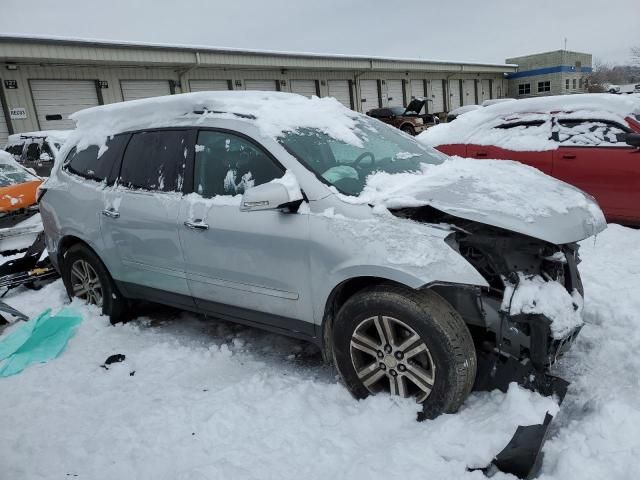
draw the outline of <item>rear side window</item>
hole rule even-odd
[[[73,174],[92,180],[100,182],[104,181],[108,184],[112,184],[115,178],[118,162],[128,137],[127,135],[118,135],[111,139],[106,144],[108,149],[100,156],[98,156],[99,146],[90,146],[83,150],[72,149],[65,160],[64,169]]]
[[[187,130],[163,130],[157,131],[135,133],[131,138],[124,154],[120,177],[120,183],[128,188],[167,192],[181,191],[183,182],[186,165],[189,140],[192,134]]]
[[[40,147],[40,143],[36,142],[32,142],[27,144],[25,150],[23,154],[23,161],[38,161],[40,158],[41,149]]]

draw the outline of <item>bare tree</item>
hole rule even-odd
[[[640,65],[640,46],[636,46],[631,48],[631,52],[632,62],[636,65]]]

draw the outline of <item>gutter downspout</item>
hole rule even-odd
[[[200,54],[197,50],[195,53],[195,64],[194,64],[188,68],[178,72],[178,77],[180,84],[180,88],[182,93],[187,93],[185,88],[186,82],[185,76],[189,73],[197,68],[199,68],[201,64]],[[190,92],[190,87],[189,90]]]

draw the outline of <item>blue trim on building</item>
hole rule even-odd
[[[582,67],[580,72],[577,71],[575,66],[566,66],[563,65],[559,66],[555,66],[516,72],[507,74],[507,78],[510,79],[535,76],[556,73],[591,73],[593,68],[589,67]]]

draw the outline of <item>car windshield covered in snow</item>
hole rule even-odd
[[[317,129],[309,128],[302,128],[292,132],[288,132],[279,138],[280,143],[303,164],[312,171],[323,181],[337,188],[341,193],[356,196],[361,193],[369,175],[376,172],[399,173],[420,171],[422,162],[434,165],[443,163],[447,156],[421,144],[410,137],[373,119],[360,118],[354,131],[362,145],[355,145],[333,137]]]
[[[2,159],[0,162],[0,187],[5,187],[13,185],[38,180],[38,178],[30,173],[25,169],[16,164],[12,160],[6,159]]]

